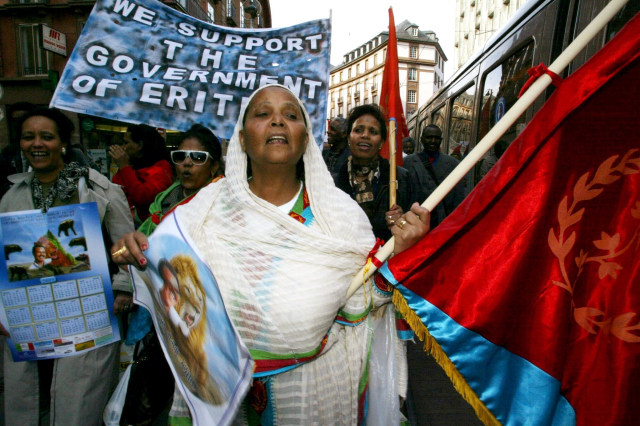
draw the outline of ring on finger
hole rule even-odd
[[[404,225],[408,224],[407,223],[407,221],[403,219],[398,222],[397,221],[397,226],[401,228],[399,229],[403,229]]]
[[[116,257],[121,255],[128,251],[126,246],[126,245],[112,253],[112,257]]]

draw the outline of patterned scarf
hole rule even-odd
[[[355,193],[355,201],[364,208],[361,204],[374,201],[373,186],[373,178],[378,172],[379,162],[377,156],[369,165],[361,165],[355,164],[352,160],[352,156],[350,156],[348,160],[348,168],[349,180]]]
[[[58,175],[46,198],[44,197],[42,184],[38,178],[34,177],[31,186],[32,196],[35,207],[45,213],[52,207],[57,197],[64,202],[69,201],[77,189],[78,180],[82,177],[88,178],[89,170],[87,167],[81,167],[77,162],[71,162],[64,167]]]

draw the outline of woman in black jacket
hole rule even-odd
[[[396,167],[396,178],[398,183],[396,194],[396,204],[389,209],[389,175],[390,163],[379,155],[379,151],[382,147],[386,139],[387,133],[385,118],[380,108],[373,104],[366,104],[354,108],[350,114],[347,123],[349,147],[351,151],[351,155],[338,174],[335,185],[351,196],[366,213],[372,225],[375,236],[386,241],[391,237],[390,227],[399,220],[404,211],[408,211],[413,201],[411,184],[407,170],[401,167]]]

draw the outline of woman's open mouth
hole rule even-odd
[[[276,136],[272,136],[267,139],[267,144],[288,144],[287,138],[285,136],[277,135]]]

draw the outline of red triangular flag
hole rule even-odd
[[[409,135],[400,95],[397,44],[396,30],[392,8],[389,8],[389,36],[379,104],[382,108],[388,121],[392,119],[396,119],[396,166],[403,166],[402,145],[402,139]],[[390,143],[388,134],[387,142],[380,151],[380,155],[385,158],[389,159],[389,152],[388,143]]]

